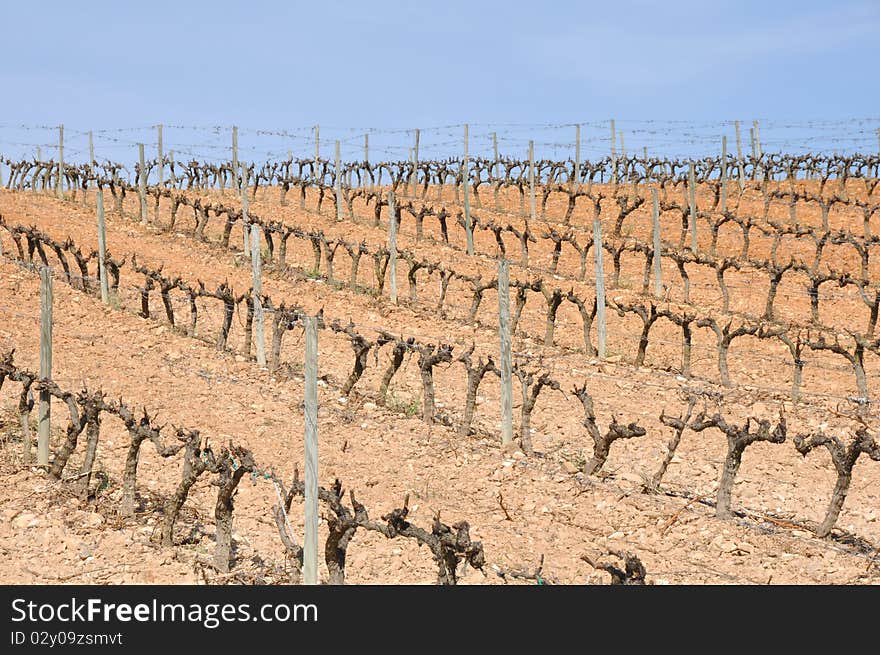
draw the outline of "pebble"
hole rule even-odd
[[[96,512],[85,512],[82,521],[82,526],[89,528],[96,528],[100,526],[104,523],[104,517],[100,514]]]
[[[13,528],[24,529],[38,526],[40,522],[34,513],[24,512],[16,517],[11,523]]]

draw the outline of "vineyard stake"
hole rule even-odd
[[[581,128],[580,124],[576,124],[575,163],[575,169],[574,180],[576,188],[580,188],[581,178],[580,166],[581,156]]]
[[[536,216],[535,179],[534,143],[535,141],[529,140],[529,179],[530,201],[530,216],[531,220],[535,220]]]
[[[266,366],[264,315],[261,298],[262,290],[260,233],[258,224],[254,224],[250,226],[251,244],[251,255],[253,282],[253,330],[257,362],[261,367]]]
[[[395,201],[395,197],[393,192],[389,190],[388,195],[389,219],[389,259],[388,263],[389,277],[389,289],[390,299],[392,303],[397,304],[398,300],[397,277],[397,225]]]
[[[320,149],[320,135],[319,137],[320,128],[317,124],[313,126],[315,145],[314,166],[313,175],[313,182],[316,188],[318,187],[319,169]]]
[[[509,448],[513,441],[513,430],[512,417],[513,413],[512,386],[511,335],[509,289],[509,262],[504,259],[499,261],[498,284],[499,316],[500,358],[501,388],[501,413],[502,423],[501,434],[502,448]]]
[[[756,159],[760,160],[762,156],[762,150],[760,142],[759,124],[758,120],[754,120],[753,122],[755,155]],[[760,165],[758,169],[758,180],[763,182],[764,176],[763,165]]]
[[[342,179],[340,153],[340,141],[336,139],[335,146],[335,181],[336,213],[337,221],[343,221],[342,208],[342,193],[341,189],[342,183]]]
[[[605,295],[603,256],[602,246],[601,223],[599,217],[595,216],[593,222],[594,245],[595,261],[595,288],[597,308],[596,321],[597,319],[597,353],[600,360],[605,358],[606,348],[606,328]]]
[[[314,132],[315,144],[314,169],[313,181],[317,191],[319,181],[319,171],[320,149],[320,127],[316,124],[313,128]]]
[[[242,162],[241,167],[241,174],[239,177],[241,186],[240,190],[242,209],[243,237],[243,252],[245,256],[250,256],[250,238],[248,222],[248,199],[247,195],[248,179],[249,175],[246,167]]]
[[[364,176],[363,180],[364,186],[367,186],[367,177],[366,173],[369,168],[369,134],[365,132],[364,137]],[[369,187],[372,192],[373,189],[373,185],[371,180]]]
[[[740,192],[741,195],[744,191],[744,181],[745,177],[742,150],[741,127],[741,123],[738,119],[735,124],[737,151],[738,181]]]
[[[164,185],[164,161],[163,138],[163,124],[157,124],[157,142],[158,164],[158,186],[160,190]],[[161,196],[157,193],[155,208],[155,221],[158,225],[159,220],[160,206],[159,201]]]
[[[157,124],[157,144],[159,168],[158,173],[158,183],[161,188],[164,184],[164,161],[163,138],[163,124]]]
[[[303,560],[303,583],[311,585],[317,584],[318,518],[318,432],[317,419],[318,401],[317,394],[318,350],[317,317],[304,317],[305,339],[304,423],[305,427],[305,471],[304,482],[305,508]]]
[[[176,178],[174,172],[174,151],[170,149],[168,158],[169,164],[169,169],[170,175],[169,179],[171,187],[174,188],[176,185]]]
[[[418,176],[419,148],[420,136],[420,131],[417,127],[415,130],[413,158],[413,173],[412,194],[414,198],[417,194]]]
[[[610,123],[611,141],[611,154],[612,176],[612,183],[617,184],[617,165],[616,142],[616,133],[615,120],[611,119]]]
[[[750,130],[750,145],[752,153],[753,162],[752,179],[753,181],[757,179],[757,162],[755,161],[757,157],[756,143],[755,138],[755,131],[753,126]]]
[[[52,333],[53,285],[51,268],[44,266],[40,270],[41,282],[41,310],[40,333],[40,379],[45,380],[51,379],[52,369]],[[49,449],[51,429],[51,397],[47,388],[41,388],[39,395],[37,466],[49,466]]]
[[[499,161],[498,150],[497,132],[492,132],[493,148],[493,155],[494,157],[491,172],[492,177],[495,178],[493,192],[494,200],[496,209],[499,209],[499,195],[500,183],[497,178]]]
[[[99,188],[96,193],[97,218],[98,236],[98,256],[101,297],[102,301],[105,305],[109,304],[109,282],[107,276],[106,264],[105,260],[106,254],[106,239],[105,216],[103,190]]]
[[[59,169],[56,190],[56,194],[59,199],[63,199],[63,191],[64,169],[65,169],[64,162],[64,155],[63,151],[64,147],[63,143],[64,127],[62,123],[59,128]]]
[[[138,189],[140,202],[141,216],[141,223],[145,225],[148,221],[146,194],[146,170],[144,150],[144,143],[138,143],[139,155],[139,164],[140,166],[138,180]]]
[[[315,142],[315,158],[316,166],[320,156],[320,126],[317,124],[313,126]]]
[[[652,188],[653,211],[652,215],[653,225],[653,259],[654,281],[654,294],[657,298],[662,296],[663,285],[662,281],[661,240],[659,214],[659,202],[658,191],[656,188]]]
[[[688,180],[689,188],[689,211],[691,238],[691,247],[693,252],[696,252],[698,248],[697,235],[697,220],[696,209],[697,211],[696,196],[695,165],[693,161],[689,161],[689,176]]]
[[[88,132],[89,144],[89,161],[90,169],[93,168],[93,164],[95,160],[94,149],[93,133],[91,130]]]
[[[722,140],[721,173],[720,171],[722,188],[721,191],[721,207],[722,213],[727,211],[728,180],[727,177],[727,136],[723,135]]]
[[[474,245],[473,234],[470,211],[469,186],[469,168],[468,145],[468,125],[464,124],[464,154],[462,166],[462,178],[464,209],[464,217],[467,245],[467,254],[472,256],[474,253]]]
[[[239,187],[238,178],[238,127],[234,125],[232,128],[232,179],[231,181],[233,189]]]
[[[623,180],[625,184],[628,180],[628,169],[626,163],[625,143],[624,138],[624,132],[619,133],[620,138],[621,154],[621,158],[624,162],[624,171]]]

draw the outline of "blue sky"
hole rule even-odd
[[[0,32],[5,56],[0,72],[0,125],[7,126],[0,139],[13,140],[8,125],[62,123],[81,130],[156,124],[213,125],[293,129],[320,123],[327,140],[347,135],[341,128],[402,128],[472,124],[485,145],[484,125],[495,124],[519,145],[528,135],[503,126],[601,122],[614,116],[625,129],[628,121],[650,120],[707,123],[758,118],[771,125],[793,121],[880,117],[877,65],[880,60],[880,0],[740,2],[618,0],[614,2],[429,2],[166,2],[116,2],[89,2],[3,3]],[[460,131],[457,127],[436,135],[447,140]],[[534,134],[544,144],[564,137]],[[430,147],[433,136],[426,132],[423,149]],[[205,135],[193,135],[192,143],[204,143]],[[563,140],[574,141],[570,128]]]

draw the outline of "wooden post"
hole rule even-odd
[[[580,169],[581,155],[581,128],[580,124],[576,124],[575,163],[575,168],[574,181],[578,188],[579,188],[581,181],[581,173]]]
[[[261,298],[262,292],[261,260],[260,228],[257,224],[250,225],[251,242],[250,246],[252,267],[253,285],[253,334],[257,363],[261,366],[266,366],[264,315]]]
[[[94,165],[95,160],[94,149],[93,132],[91,130],[88,132],[89,144],[89,163],[91,169]]]
[[[40,146],[37,146],[37,157],[38,161],[42,161],[42,157],[41,148]]]
[[[625,169],[624,170],[624,182],[628,182],[628,170],[627,165],[625,161],[626,157],[624,135],[623,131],[619,133],[620,138],[621,154],[621,158],[624,162]]]
[[[721,172],[720,170],[721,180],[721,211],[726,213],[727,209],[728,184],[727,165],[727,137],[725,134],[722,138]]]
[[[159,168],[158,171],[158,183],[160,188],[164,186],[164,160],[163,137],[163,125],[159,124],[157,127],[157,139],[158,161]]]
[[[340,154],[340,141],[336,139],[335,146],[335,181],[336,215],[337,221],[343,221],[342,204],[342,192],[341,188],[342,184],[341,159]]]
[[[62,123],[59,127],[59,169],[56,190],[56,194],[59,199],[63,199],[63,192],[64,174],[65,166],[64,167],[63,139],[64,127]]]
[[[144,143],[138,143],[139,155],[139,164],[140,166],[138,180],[138,185],[141,214],[141,223],[146,224],[148,220],[146,193],[146,170],[144,150]]]
[[[250,231],[248,223],[248,196],[247,192],[249,175],[246,167],[243,163],[241,166],[240,185],[240,190],[242,209],[243,248],[243,252],[245,256],[250,256],[251,252],[250,245]]]
[[[735,127],[737,152],[738,183],[741,195],[743,193],[745,180],[744,171],[744,167],[742,151],[741,126],[741,123],[738,119],[735,123]]]
[[[45,380],[51,378],[52,372],[52,316],[53,296],[52,275],[50,267],[44,266],[40,270],[41,280],[41,313],[40,336],[40,378]],[[41,389],[39,393],[37,465],[46,467],[49,463],[49,451],[51,431],[51,397],[48,390]]]
[[[600,360],[605,358],[606,350],[606,318],[604,274],[602,240],[600,219],[597,215],[593,221],[595,265],[595,287],[597,307],[596,322],[597,320],[597,353]]]
[[[611,182],[615,184],[617,183],[617,166],[616,137],[616,131],[615,120],[611,119],[610,123],[611,149],[611,157],[612,171]]]
[[[689,212],[691,239],[691,247],[693,252],[696,252],[698,248],[697,233],[697,217],[696,213],[697,209],[696,196],[695,165],[693,161],[689,161]]]
[[[534,141],[530,140],[529,143],[529,179],[530,201],[530,216],[531,220],[535,220],[536,216],[535,176],[534,145]]]
[[[103,191],[99,188],[96,193],[97,218],[98,236],[98,256],[101,297],[102,301],[105,305],[109,303],[109,283],[107,273],[105,260],[106,252],[106,239],[105,216]]]
[[[388,191],[389,221],[389,259],[388,263],[389,279],[389,289],[390,299],[392,303],[397,304],[398,300],[397,277],[397,249],[396,245],[397,231],[397,222],[394,192]]]
[[[417,194],[418,180],[419,146],[420,142],[420,131],[417,127],[415,131],[413,156],[413,169],[412,195],[414,198]]]
[[[303,556],[303,583],[311,585],[317,584],[318,531],[318,436],[317,415],[318,405],[317,390],[318,356],[317,321],[316,317],[304,317],[305,335],[305,367],[304,400],[305,450],[305,474],[304,479],[305,505],[304,512],[305,516]]]
[[[654,295],[658,298],[662,296],[663,291],[662,274],[662,261],[661,257],[662,253],[659,213],[659,200],[657,188],[652,188],[653,210],[652,218],[653,222],[653,261],[654,283]]]
[[[234,125],[232,128],[232,179],[231,181],[233,190],[239,187],[238,176],[238,128]]]
[[[513,413],[512,384],[511,330],[510,315],[509,284],[509,262],[502,258],[499,262],[498,283],[499,316],[500,358],[501,380],[501,414],[502,422],[501,433],[502,449],[509,448],[513,442],[513,428],[512,417]]]
[[[474,248],[473,233],[470,212],[469,185],[469,167],[468,144],[468,125],[464,124],[464,155],[462,167],[462,180],[464,207],[464,217],[467,245],[467,251],[468,255],[474,255]]]

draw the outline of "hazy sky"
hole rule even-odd
[[[716,1],[490,2],[450,0],[431,2],[334,1],[278,2],[119,2],[4,2],[0,16],[4,63],[0,70],[0,124],[64,124],[82,129],[156,124],[237,125],[253,128],[297,128],[319,123],[329,135],[337,127],[409,127],[457,124],[536,124],[638,119],[695,121],[841,119],[879,116],[878,65],[880,61],[880,0],[842,1]]]

